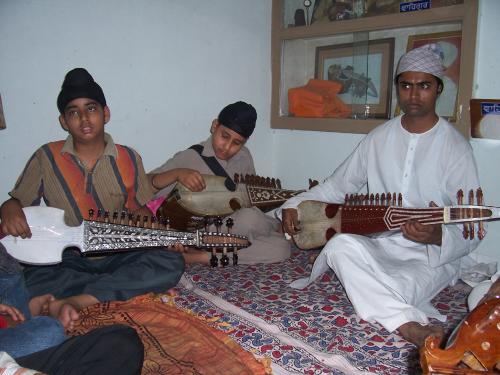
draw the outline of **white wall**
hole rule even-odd
[[[335,168],[352,150],[364,135],[318,132],[277,130],[275,136],[275,175],[280,176],[284,186],[291,188],[302,188],[306,186],[307,179],[312,177],[321,180],[331,174]],[[500,52],[495,43],[495,36],[500,33],[500,25],[497,20],[500,13],[500,1],[494,0],[480,0],[480,6],[478,28],[478,40],[476,56],[475,79],[475,89],[473,97],[478,98],[500,98],[500,80],[498,72],[500,57]],[[477,139],[471,140],[479,170],[480,178],[487,204],[500,206],[500,150],[500,141]],[[486,260],[494,259],[500,261],[500,252],[498,246],[500,242],[500,222],[489,223],[488,234],[478,250],[478,258]]]
[[[271,2],[267,0],[180,0],[86,0],[0,0],[0,89],[8,129],[0,131],[0,167],[2,178],[0,186],[0,201],[4,201],[26,162],[36,148],[46,142],[64,138],[67,134],[58,126],[56,100],[65,72],[75,67],[86,67],[104,90],[112,115],[107,128],[117,142],[132,146],[142,154],[146,170],[158,166],[174,153],[208,137],[211,122],[225,105],[241,99],[254,104],[258,113],[257,129],[247,145],[253,150],[258,170],[264,175],[272,175],[272,131],[269,124],[270,92],[270,56]]]

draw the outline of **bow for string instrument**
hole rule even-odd
[[[461,189],[457,194],[458,206],[415,208],[408,208],[402,207],[402,195],[388,193],[364,195],[347,195],[344,204],[335,204],[309,200],[301,202],[297,207],[299,224],[302,230],[297,234],[292,236],[297,247],[304,249],[311,249],[321,247],[336,233],[348,233],[365,235],[387,231],[400,230],[401,225],[410,220],[416,220],[423,224],[441,224],[464,223],[463,237],[473,239],[475,235],[474,223],[478,222],[478,238],[483,239],[485,235],[483,221],[500,220],[500,208],[489,206],[483,206],[483,195],[480,188],[476,191],[477,205],[474,204],[474,192],[470,189],[468,197],[468,205],[463,205],[464,194]]]
[[[177,183],[173,190],[157,211],[159,215],[170,218],[171,227],[183,230],[201,228],[204,224],[204,218],[209,217],[226,216],[241,208],[258,207],[265,212],[278,207],[290,198],[304,191],[282,189],[280,179],[250,175],[242,176],[235,174],[234,181],[224,177],[209,175],[202,175],[207,187],[201,192],[193,192],[180,183]],[[310,180],[310,185],[316,183]]]
[[[36,207],[23,208],[27,221],[33,237],[24,239],[20,237],[7,236],[0,239],[9,254],[20,261],[25,263],[38,265],[58,263],[62,261],[62,252],[69,247],[78,247],[83,255],[102,255],[133,250],[139,248],[171,247],[177,242],[187,246],[207,249],[212,251],[213,257],[218,249],[222,250],[226,259],[222,260],[222,265],[228,265],[227,251],[233,251],[233,264],[237,263],[237,249],[248,247],[250,243],[245,236],[228,233],[198,231],[190,232],[172,230],[164,223],[158,224],[156,219],[151,218],[151,225],[147,226],[148,216],[142,222],[143,226],[134,226],[141,223],[140,216],[136,220],[130,213],[128,217],[124,211],[118,219],[118,213],[114,214],[111,220],[108,213],[101,217],[99,213],[97,220],[93,220],[93,212],[89,220],[85,220],[79,227],[69,227],[64,222],[64,211],[53,207]],[[228,228],[233,225],[230,221]]]

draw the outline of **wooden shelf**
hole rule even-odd
[[[323,23],[318,23],[308,26],[283,28],[283,5],[285,0],[273,0],[272,49],[272,90],[271,113],[271,127],[278,129],[290,129],[355,133],[366,133],[387,120],[380,119],[368,119],[364,120],[327,118],[301,118],[280,115],[280,103],[282,76],[282,61],[284,42],[302,39],[329,37],[345,34],[361,32],[367,32],[414,27],[439,25],[456,22],[461,23],[462,34],[459,85],[457,100],[457,113],[455,125],[466,137],[470,136],[469,102],[472,94],[473,84],[476,38],[478,7],[478,0],[465,0],[464,4],[447,6],[407,13],[399,13]],[[396,54],[395,59],[399,58],[400,54]]]

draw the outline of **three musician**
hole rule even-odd
[[[240,101],[228,105],[222,109],[217,118],[212,121],[209,138],[183,151],[177,153],[162,165],[150,172],[153,186],[159,191],[154,195],[157,199],[148,205],[155,213],[155,207],[167,197],[178,181],[193,191],[202,191],[205,187],[205,183],[201,174],[225,176],[232,179],[235,173],[242,175],[255,175],[255,169],[252,156],[245,144],[254,131],[257,117],[256,111],[252,105]],[[238,254],[238,264],[270,263],[279,262],[289,258],[291,252],[289,243],[280,231],[281,225],[278,220],[254,207],[240,209],[230,216],[234,219],[233,232],[247,236],[251,242],[250,246]],[[195,250],[188,250],[184,255],[187,263],[199,262],[209,264],[210,257],[207,252]]]
[[[78,225],[90,209],[112,211],[130,210],[143,215],[146,203],[153,213],[178,181],[195,192],[206,188],[202,173],[232,177],[234,173],[255,174],[252,156],[244,145],[254,130],[257,114],[251,105],[241,101],[228,105],[210,125],[210,138],[176,154],[146,177],[139,154],[130,148],[115,144],[103,128],[110,118],[103,91],[86,70],[79,68],[67,74],[58,98],[61,126],[70,133],[67,139],[42,146],[31,158],[7,201],[1,206],[2,232],[29,238],[29,229],[21,208],[41,202],[64,209],[68,224]],[[404,206],[421,207],[433,202],[440,206],[456,204],[456,191],[479,188],[476,166],[470,145],[447,121],[436,114],[435,107],[443,88],[443,65],[438,45],[426,45],[409,52],[400,59],[395,78],[398,101],[404,113],[380,126],[367,135],[353,152],[324,183],[287,201],[280,212],[284,231],[294,236],[300,229],[296,208],[301,201],[310,199],[341,204],[345,195],[362,191],[366,187],[371,192],[397,192],[402,194]],[[328,242],[317,259],[308,280],[297,280],[292,286],[302,288],[330,268],[334,270],[360,318],[370,322],[378,322],[389,331],[398,330],[405,339],[420,347],[428,335],[442,336],[441,327],[429,325],[429,318],[446,319],[429,303],[444,287],[457,281],[470,252],[477,247],[477,237],[464,239],[461,226],[422,225],[415,220],[403,224],[401,232],[369,236],[337,234]],[[163,249],[158,251],[134,252],[98,259],[86,259],[68,251],[61,266],[27,267],[24,273],[31,295],[39,295],[48,291],[79,308],[101,301],[122,300],[150,291],[164,291],[178,283],[186,262],[209,263],[209,253],[183,249],[183,254]],[[235,211],[233,232],[248,236],[253,245],[239,253],[239,264],[280,262],[290,257],[290,245],[281,232],[279,221],[255,208]]]
[[[302,200],[316,200],[342,204],[346,193],[355,193],[367,186],[368,192],[397,192],[402,194],[404,207],[426,207],[431,201],[440,206],[457,204],[457,190],[477,189],[480,185],[471,146],[451,124],[436,114],[435,106],[444,88],[442,80],[444,68],[438,46],[433,44],[415,49],[402,56],[398,64],[395,80],[398,102],[404,114],[388,121],[368,134],[351,154],[324,183],[286,202],[282,207],[281,215],[285,231],[293,235],[300,227],[295,208]],[[460,276],[461,270],[469,259],[468,254],[475,249],[478,243],[477,237],[464,239],[461,225],[423,225],[417,221],[408,221],[402,227],[402,232],[386,233],[371,237],[351,234],[339,234],[330,239],[316,260],[309,279],[294,282],[293,287],[303,288],[330,268],[335,272],[360,318],[370,322],[378,322],[389,331],[397,330],[406,339],[420,347],[428,335],[443,336],[441,326],[429,325],[429,318],[446,319],[430,302],[445,286],[455,283]]]

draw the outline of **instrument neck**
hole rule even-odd
[[[177,243],[187,246],[191,246],[196,247],[200,246],[200,241],[199,232],[185,232],[169,230],[146,228],[94,221],[84,221],[84,228],[83,249],[80,251],[85,254],[96,254],[114,252],[121,250],[125,251],[133,248],[154,247],[170,247]]]
[[[270,187],[266,187],[247,185],[247,192],[252,206],[255,206],[260,208],[269,207],[278,207],[286,201],[291,198],[305,191],[303,190],[290,190],[274,188]]]
[[[360,224],[363,228],[363,233],[373,233],[388,230],[398,230],[406,222],[410,220],[415,220],[425,225],[458,223],[482,221],[500,219],[500,210],[494,207],[466,205],[462,206],[437,207],[421,208],[408,208],[393,206],[361,205],[342,205],[342,232],[352,232],[351,227],[355,226],[359,228]]]

